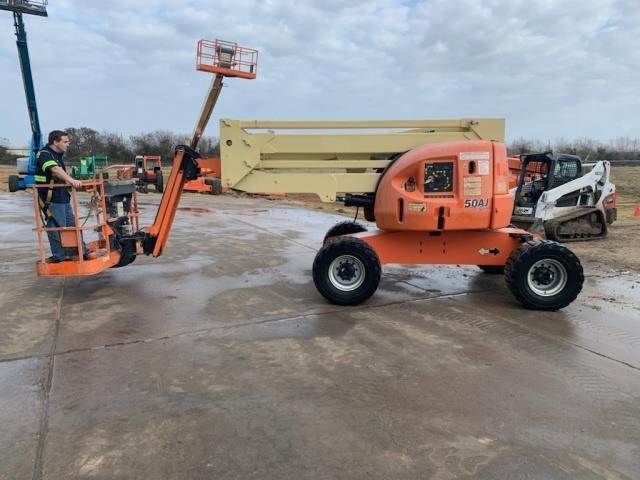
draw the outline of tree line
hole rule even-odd
[[[175,145],[189,144],[190,136],[183,134],[178,134],[165,130],[161,130],[124,137],[123,135],[110,132],[101,132],[85,127],[75,128],[71,127],[66,129],[70,136],[70,145],[66,157],[73,161],[85,156],[100,155],[108,156],[111,164],[123,164],[132,163],[136,155],[161,155],[167,166],[172,158],[173,160]],[[214,137],[202,137],[198,146],[199,153],[208,156],[219,155],[218,143]]]
[[[68,163],[77,162],[80,158],[97,155],[107,155],[111,164],[128,164],[133,162],[136,155],[161,155],[167,166],[173,158],[175,145],[189,144],[190,136],[183,134],[178,134],[164,130],[159,130],[126,137],[120,134],[109,132],[99,132],[93,129],[85,127],[70,127],[64,130],[70,135],[70,145],[64,159]],[[213,137],[202,137],[199,142],[198,151],[202,154],[208,156],[215,156],[219,155],[218,141]],[[0,163],[7,164],[14,164],[18,156],[7,153],[8,140],[0,138]]]
[[[112,163],[132,163],[136,155],[160,155],[168,163],[173,157],[174,149],[176,145],[189,143],[189,136],[182,134],[178,134],[164,130],[159,130],[126,137],[120,134],[109,132],[101,132],[85,127],[72,127],[65,130],[70,134],[71,142],[66,157],[71,164],[82,156],[107,155]],[[607,160],[615,161],[620,160],[640,161],[640,138],[619,137],[608,142],[602,142],[594,139],[584,138],[574,140],[558,139],[552,142],[519,138],[508,143],[509,154],[515,154],[554,151],[552,152],[575,154],[588,161]],[[219,156],[219,147],[216,137],[203,137],[200,141],[198,149],[204,155]],[[7,152],[8,140],[0,138],[0,164],[15,164],[16,155],[12,155]]]
[[[640,161],[640,138],[619,137],[608,142],[602,142],[597,140],[586,138],[582,138],[574,140],[558,139],[553,142],[548,141],[546,142],[521,138],[514,140],[508,144],[508,150],[510,155],[525,153],[531,153],[550,152],[578,155],[582,160],[591,162],[601,160],[617,161],[621,160]]]

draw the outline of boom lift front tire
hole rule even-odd
[[[582,289],[584,278],[583,269],[579,260],[570,250],[558,243],[547,240],[532,240],[521,244],[519,248],[512,252],[505,266],[505,275],[507,285],[516,299],[527,309],[554,311],[565,307],[575,300]]]
[[[344,221],[336,224],[328,230],[324,237],[323,244],[326,244],[330,240],[335,237],[357,233],[366,232],[367,228],[361,224],[357,222],[353,221]]]
[[[365,242],[357,238],[346,236],[329,242],[320,249],[315,258],[312,272],[315,285],[319,292],[331,303],[344,306],[357,305],[367,300],[377,289],[381,274],[381,264],[375,251]]]

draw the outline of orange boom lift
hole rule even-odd
[[[476,265],[491,273],[504,272],[508,286],[518,301],[529,309],[556,310],[570,304],[581,291],[584,277],[580,262],[572,252],[558,243],[537,239],[527,231],[509,226],[515,198],[509,192],[509,161],[504,143],[487,140],[467,140],[427,144],[410,150],[391,160],[380,176],[374,192],[369,194],[348,194],[340,198],[348,206],[363,207],[367,218],[376,222],[378,229],[370,232],[356,222],[342,222],[329,230],[313,264],[313,278],[318,291],[330,302],[341,305],[354,305],[365,301],[377,290],[383,264],[457,264]],[[39,213],[37,228],[41,257],[36,269],[40,275],[84,275],[97,273],[105,269],[130,264],[140,253],[160,257],[166,244],[185,183],[197,179],[204,169],[220,172],[220,165],[200,156],[196,149],[221,90],[223,77],[256,78],[257,51],[240,47],[234,43],[202,40],[198,44],[197,69],[215,74],[205,100],[190,145],[176,146],[172,169],[153,224],[145,228],[138,228],[134,181],[125,169],[114,167],[118,174],[85,182],[85,189],[90,192],[97,219],[93,225],[60,229],[63,245],[78,250],[75,259],[58,263],[48,263],[45,258],[42,234],[51,229],[44,228]],[[98,231],[99,240],[90,245],[93,251],[87,260],[83,259],[81,232],[84,228]],[[77,207],[77,195],[73,192],[72,200]]]

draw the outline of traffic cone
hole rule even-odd
[[[640,203],[637,203],[634,212],[634,216],[639,217],[640,217]]]

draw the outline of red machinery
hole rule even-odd
[[[186,182],[183,188],[184,191],[190,192],[207,193],[213,195],[217,195],[223,192],[223,188],[220,178],[221,172],[220,159],[217,157],[199,158],[200,173],[198,178]]]
[[[153,185],[157,193],[162,193],[164,189],[164,182],[161,161],[161,156],[157,155],[139,155],[135,157],[135,166],[134,175],[138,180],[138,190],[144,193],[148,193],[148,186]]]

